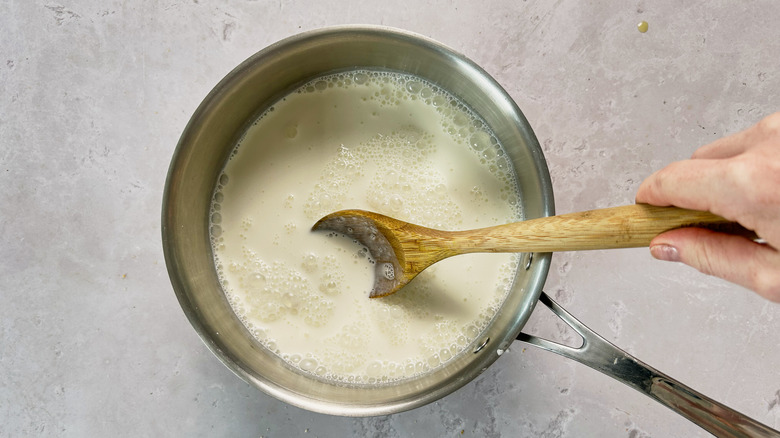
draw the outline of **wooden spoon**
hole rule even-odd
[[[554,216],[466,231],[445,231],[428,228],[395,219],[381,214],[359,210],[344,210],[324,216],[313,226],[312,230],[327,230],[343,234],[356,240],[367,248],[376,264],[374,285],[370,295],[371,299],[393,294],[432,264],[455,255],[478,252],[547,252],[623,248],[647,246],[657,234],[676,228],[694,226],[750,236],[750,232],[738,225],[712,213],[671,207],[657,207],[644,204],[637,204]]]

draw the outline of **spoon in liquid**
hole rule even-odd
[[[376,213],[360,210],[342,210],[325,216],[315,223],[312,229],[336,232],[353,239],[367,248],[375,262],[375,282],[369,296],[374,299],[395,293],[425,269],[435,263],[451,256],[479,252],[548,252],[626,248],[648,246],[651,240],[660,233],[677,228],[695,226],[756,238],[755,234],[726,219],[708,212],[637,204],[554,216],[465,231],[445,231],[423,227]]]

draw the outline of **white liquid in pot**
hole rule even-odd
[[[395,295],[378,299],[367,298],[373,282],[373,269],[358,246],[347,240],[309,231],[316,219],[345,207],[372,210],[418,224],[441,229],[463,229],[483,227],[520,220],[515,178],[501,149],[482,122],[448,94],[415,77],[392,73],[355,71],[315,80],[275,104],[248,129],[225,167],[214,196],[211,221],[215,260],[221,282],[233,309],[256,338],[290,364],[327,380],[374,384],[414,376],[436,368],[465,350],[488,324],[511,287],[518,256],[509,254],[476,254],[454,257],[434,265]]]

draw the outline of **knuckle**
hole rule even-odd
[[[743,193],[751,193],[755,182],[757,177],[760,177],[761,171],[759,168],[760,163],[758,163],[750,157],[738,156],[733,159],[728,161],[727,166],[728,168],[726,174],[730,180],[729,182],[734,185]]]
[[[760,120],[757,125],[758,130],[762,133],[772,136],[780,136],[780,112],[776,112]]]
[[[697,258],[696,262],[696,266],[699,271],[704,274],[712,276],[722,277],[722,275],[718,275],[718,272],[714,268],[710,259],[710,258],[704,255]]]
[[[667,179],[668,171],[665,167],[664,169],[660,170],[651,181],[650,188],[651,193],[657,197],[664,193],[664,188],[665,182]]]
[[[768,267],[754,272],[752,277],[753,283],[751,288],[760,295],[774,302],[780,302],[780,269]]]
[[[665,193],[669,191],[674,183],[676,176],[680,174],[680,162],[673,162],[668,165],[657,172],[656,177],[654,180],[654,189],[659,193]]]
[[[707,275],[722,276],[719,271],[718,268],[714,262],[714,260],[709,251],[703,248],[695,252],[691,265],[701,272]]]
[[[664,203],[664,199],[667,195],[665,187],[666,187],[670,171],[667,167],[659,170],[645,180],[640,188],[639,192],[643,202],[655,205],[662,204]]]
[[[780,160],[768,160],[758,156],[750,156],[742,155],[729,161],[727,173],[731,184],[743,195],[747,203],[762,209],[780,206],[780,192],[776,189],[780,184]]]

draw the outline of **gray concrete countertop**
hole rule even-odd
[[[0,2],[0,406],[0,436],[99,436],[430,437],[434,436],[653,437],[708,436],[698,427],[639,393],[584,366],[518,342],[479,378],[442,400],[406,413],[376,418],[341,418],[312,413],[279,402],[239,380],[208,351],[183,315],[168,279],[160,239],[161,194],[170,158],[188,118],[212,87],[237,64],[267,45],[298,32],[333,24],[362,23],[394,26],[429,36],[467,55],[497,79],[523,109],[544,149],[554,184],[558,213],[631,203],[641,179],[672,161],[687,158],[698,146],[747,127],[779,108],[780,6],[774,1],[510,1],[229,1],[13,0]],[[625,350],[696,389],[772,427],[780,429],[780,308],[741,288],[678,265],[654,261],[646,249],[556,254],[545,289],[583,322]],[[572,337],[550,313],[539,308],[525,330],[557,339]],[[636,30],[639,21],[650,23],[646,34]]]

